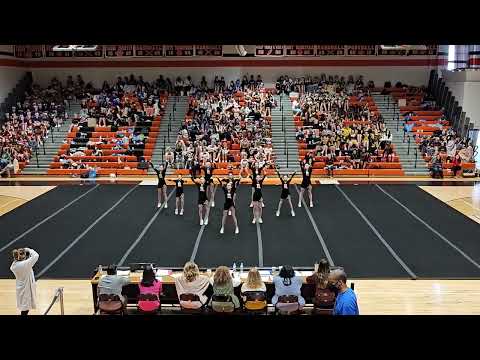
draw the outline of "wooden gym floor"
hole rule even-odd
[[[473,314],[480,315],[480,280],[351,280],[355,282],[355,291],[357,295],[361,314],[368,315],[465,315]],[[93,314],[90,280],[41,280],[37,281],[37,287],[38,307],[31,314],[42,314],[48,306],[57,287],[64,287],[65,301],[65,314],[88,315]],[[480,183],[472,186],[420,186],[421,188],[478,223],[480,223]],[[0,216],[30,200],[54,188],[54,186],[0,186]],[[15,299],[15,281],[11,279],[1,279],[0,284],[0,315],[6,315],[17,314]],[[49,314],[59,314],[59,307],[56,303]]]

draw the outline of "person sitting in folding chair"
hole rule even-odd
[[[274,308],[282,314],[291,314],[303,309],[306,300],[301,295],[301,289],[303,282],[303,278],[295,275],[294,269],[290,265],[286,265],[281,268],[278,276],[273,276],[273,283],[275,287],[275,294],[272,298],[272,304],[276,307]]]
[[[118,296],[123,305],[123,310],[125,310],[127,305],[127,299],[122,293],[123,286],[124,286],[130,283],[129,278],[116,275],[117,266],[111,264],[107,269],[107,275],[101,278],[99,282],[97,292],[99,299],[104,295],[113,295]]]

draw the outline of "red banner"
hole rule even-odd
[[[315,56],[316,52],[316,48],[315,45],[286,45],[285,47],[286,55],[289,56]]]
[[[343,45],[317,45],[316,50],[317,48],[316,55],[319,56],[344,56],[345,54],[345,46]]]
[[[15,45],[14,50],[14,56],[18,58],[42,58],[44,55],[44,49],[43,45]]]
[[[375,56],[376,54],[376,45],[346,45],[346,55],[349,56]]]
[[[222,56],[223,54],[223,46],[221,45],[195,45],[195,55],[198,56]]]
[[[256,48],[255,55],[258,56],[284,56],[284,46],[282,45],[257,45]]]
[[[194,56],[193,45],[165,45],[165,56],[169,56],[173,57],[180,56]]]
[[[141,57],[146,56],[163,56],[163,45],[135,45],[135,56]]]

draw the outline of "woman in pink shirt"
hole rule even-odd
[[[156,279],[154,270],[151,267],[147,267],[143,272],[142,280],[138,286],[140,291],[139,300],[137,305],[140,310],[144,312],[152,312],[156,311],[160,308],[160,304],[159,297],[162,291],[162,282]],[[155,295],[155,300],[147,300],[143,295]]]

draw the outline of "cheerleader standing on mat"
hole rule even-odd
[[[305,189],[309,189],[308,190],[310,201],[310,207],[313,207],[312,189],[311,178],[313,165],[313,161],[309,162],[301,161],[300,164],[301,169],[303,177],[301,185],[298,207],[301,207],[302,203],[303,196]]]
[[[176,202],[175,215],[178,215],[178,213],[182,216],[184,213],[184,188],[183,190],[184,180],[182,179],[182,175],[179,174],[177,179],[175,180],[176,198]],[[180,212],[179,210],[180,207]]]
[[[291,198],[291,196],[289,188],[290,183],[294,176],[295,176],[296,172],[293,173],[290,177],[289,179],[287,175],[285,175],[282,177],[278,171],[277,167],[276,172],[281,182],[282,189],[281,196],[279,201],[278,208],[276,214],[277,217],[280,216],[280,211],[282,206],[285,199],[288,199],[290,205],[292,218],[295,214],[292,203]]]
[[[208,205],[207,190],[208,185],[203,175],[200,179],[196,179],[192,174],[191,176],[192,180],[198,188],[198,212],[201,226],[208,224],[208,219],[210,208]],[[205,210],[205,216],[202,215]]]
[[[204,171],[204,176],[207,186],[207,197],[210,201],[211,205],[211,207],[215,207],[214,196],[214,192],[213,173],[214,168],[210,162],[206,162],[206,163],[203,169]]]
[[[236,191],[239,185],[241,179],[240,178],[236,179],[233,175],[233,173],[229,173],[228,178],[226,179],[222,179],[222,182],[228,183],[232,183],[232,188],[233,186],[234,192],[233,198],[234,206],[236,203],[236,198],[237,196]],[[228,214],[229,216],[232,215],[231,211],[229,210]]]
[[[263,166],[261,167],[258,166],[258,162],[257,164],[256,162],[252,170],[252,176],[249,177],[252,179],[252,200],[250,206],[252,209],[254,206],[254,194],[256,190],[256,184],[257,186],[256,180],[259,176],[262,177],[262,182],[264,177],[263,172]],[[263,198],[260,199],[261,205],[263,207],[264,207]]]
[[[167,188],[165,180],[165,176],[167,168],[168,163],[162,164],[160,164],[159,169],[155,168],[153,164],[149,161],[150,166],[152,167],[156,174],[158,179],[158,186],[157,184],[158,190],[157,189],[158,195],[158,202],[157,207],[160,208],[162,203],[162,198],[164,202],[164,206],[165,210],[168,206],[167,201],[167,196],[166,192]]]
[[[235,212],[234,196],[236,189],[233,182],[229,182],[224,185],[223,186],[222,181],[219,181],[220,184],[221,185],[225,195],[225,200],[222,219],[222,226],[220,230],[220,234],[224,234],[224,228],[226,219],[228,214],[232,216],[235,226],[235,234],[238,234],[239,232],[238,224]]]
[[[252,180],[252,187],[254,183],[255,186],[252,199],[253,207],[253,215],[254,217],[252,223],[255,224],[256,222],[263,223],[262,216],[262,198],[263,200],[262,191],[262,186],[265,176],[259,175],[251,175],[250,177]]]

